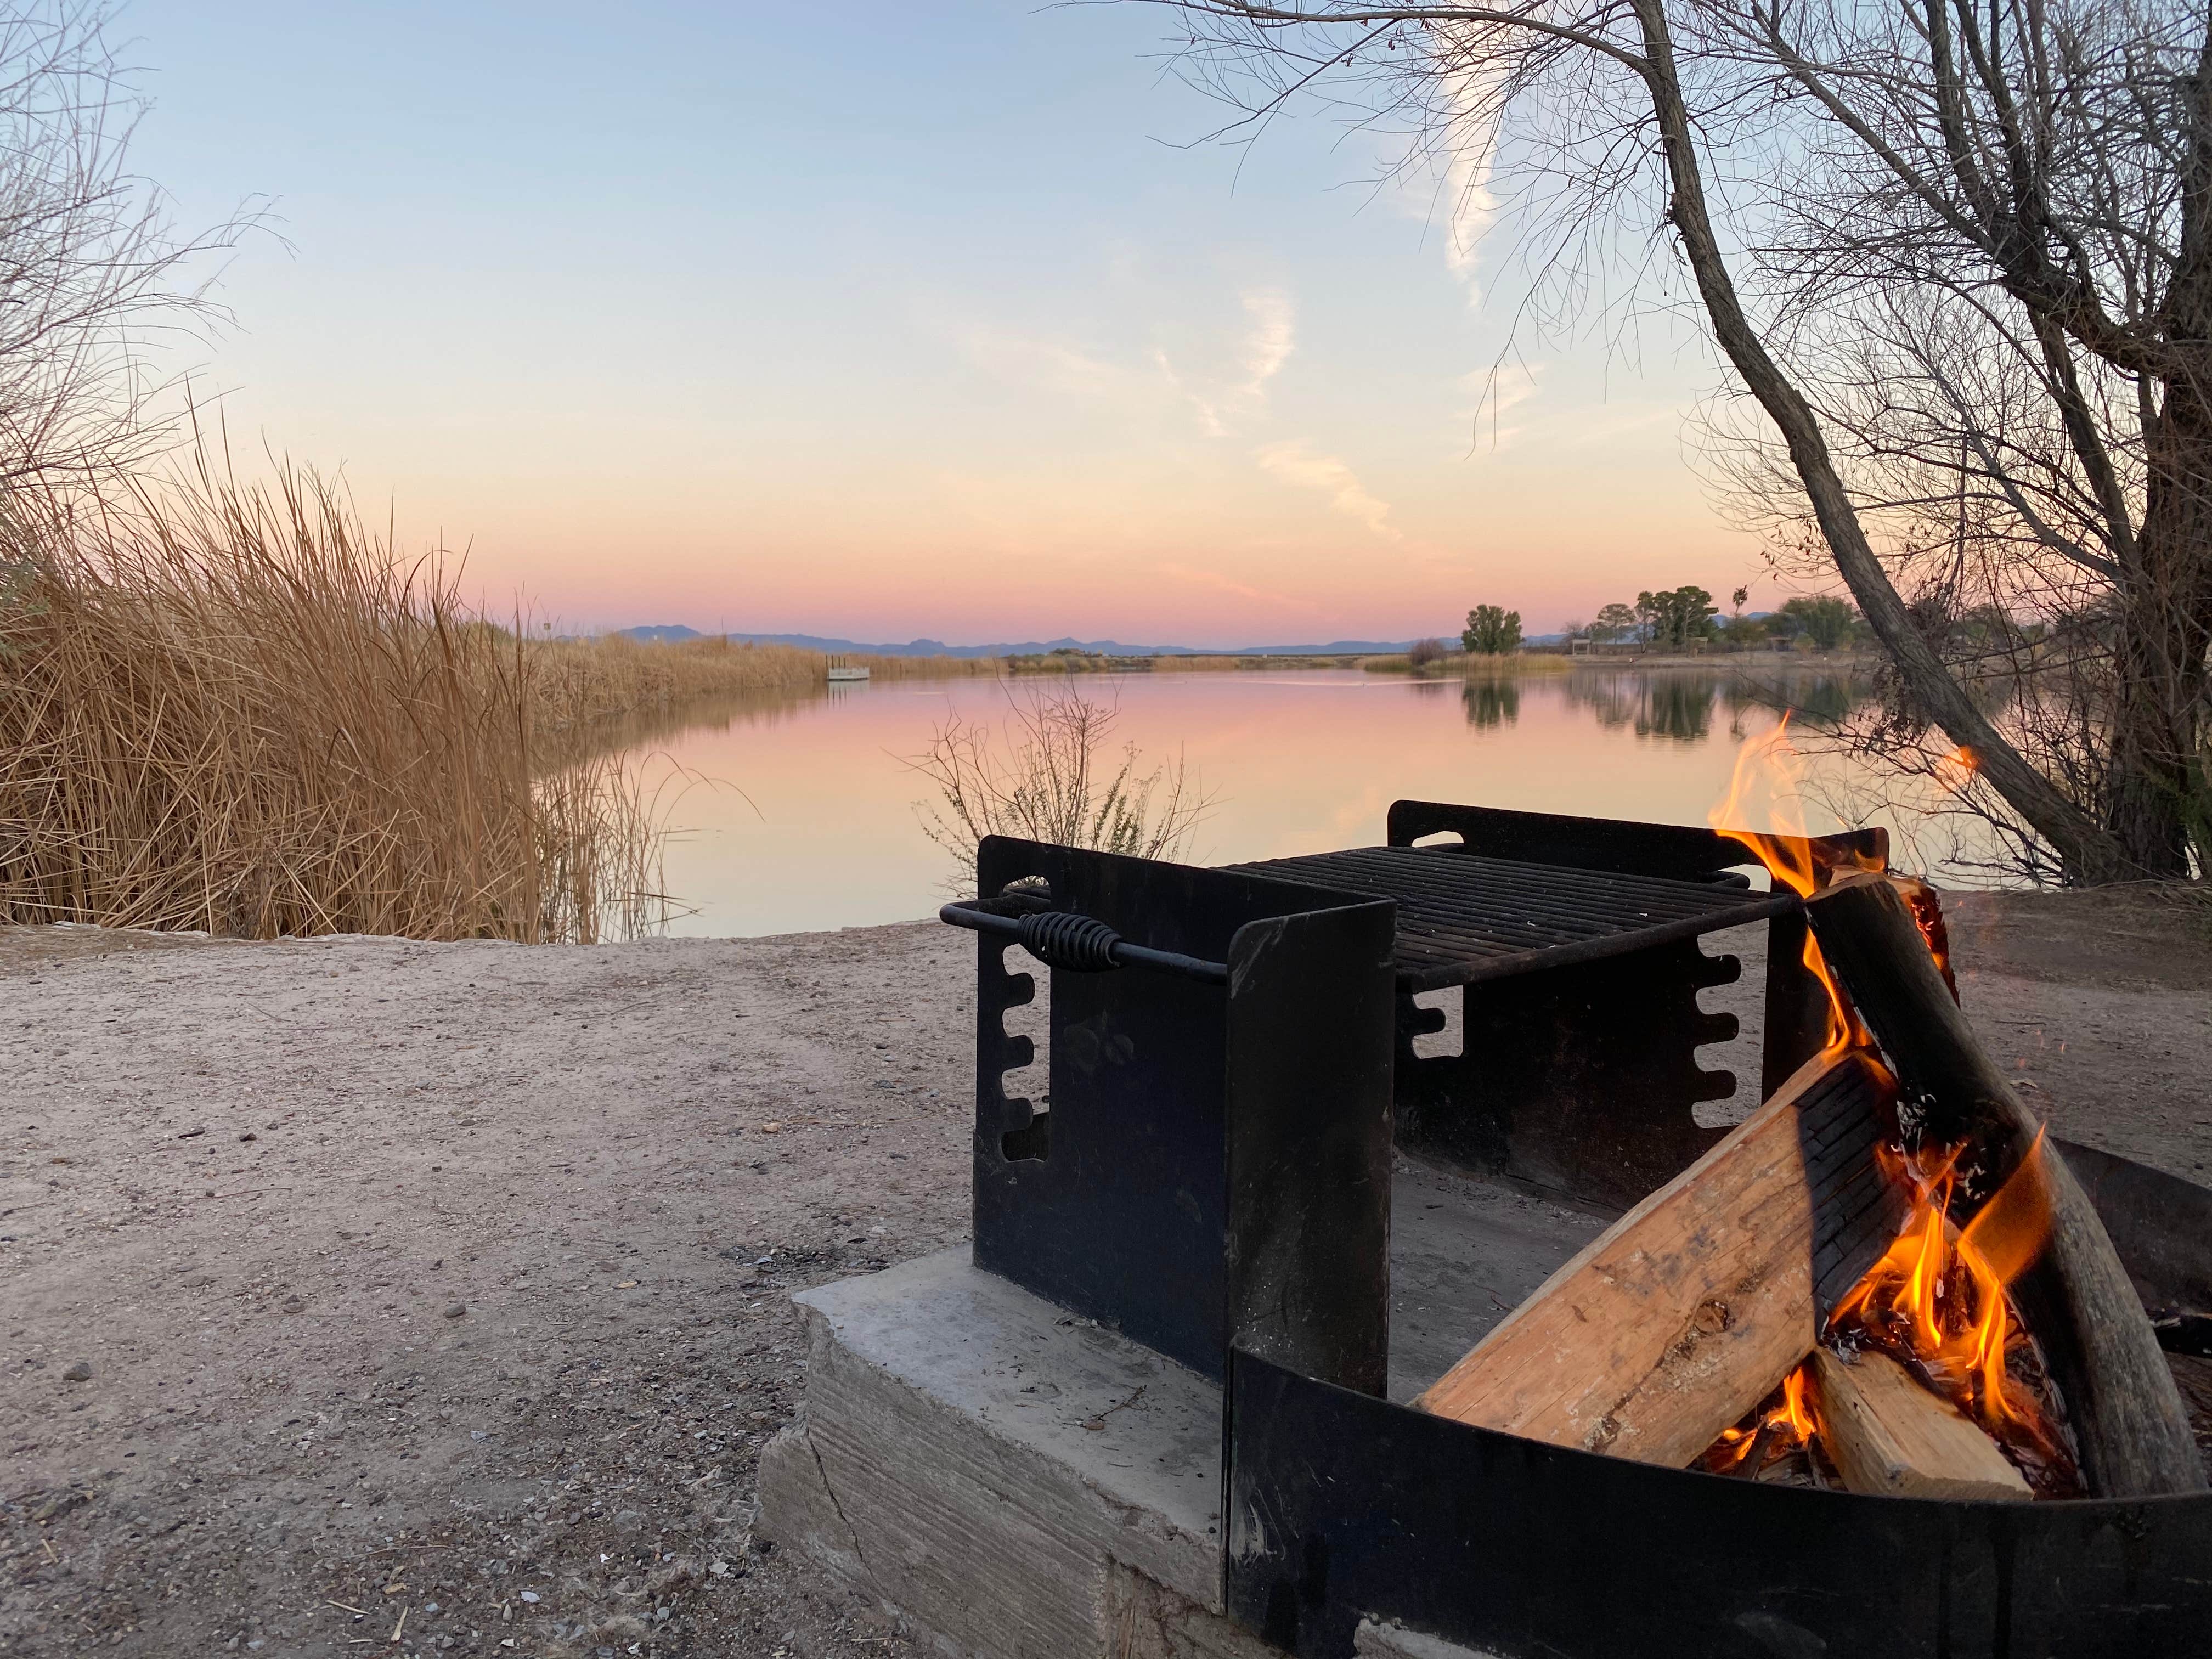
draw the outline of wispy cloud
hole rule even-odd
[[[1267,386],[1288,360],[1295,348],[1295,307],[1290,295],[1279,289],[1247,289],[1239,297],[1249,324],[1243,360],[1247,375],[1241,390],[1251,400],[1263,399]]]
[[[1482,241],[1498,215],[1499,205],[1492,188],[1498,125],[1497,101],[1498,69],[1487,64],[1473,70],[1447,70],[1440,76],[1445,105],[1445,166],[1420,210],[1432,225],[1440,220],[1446,268],[1461,283],[1471,305],[1482,298],[1480,269]]]
[[[1237,352],[1234,372],[1204,377],[1181,373],[1164,348],[1154,348],[1152,361],[1170,386],[1190,404],[1206,436],[1226,437],[1237,424],[1265,409],[1269,385],[1291,356],[1296,345],[1296,307],[1291,295],[1278,288],[1255,288],[1237,295],[1247,323]]]
[[[1402,533],[1389,524],[1389,504],[1371,494],[1346,464],[1335,457],[1320,454],[1295,441],[1273,444],[1257,452],[1256,460],[1263,471],[1291,485],[1327,495],[1333,510],[1362,523],[1376,537],[1393,542],[1402,540]]]

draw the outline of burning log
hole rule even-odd
[[[1554,1443],[1681,1468],[1772,1391],[1815,1345],[1817,1285],[1847,1285],[1879,1255],[1898,1224],[1898,1197],[1871,1162],[1888,1078],[1863,1054],[1833,1051],[1809,1062],[1771,1099],[1690,1168],[1640,1203],[1563,1267],[1413,1403],[1430,1413]]]
[[[1916,1128],[1932,1141],[1963,1144],[1976,1194],[1985,1200],[2033,1154],[2039,1156],[2049,1210],[2048,1237],[2039,1255],[2010,1287],[2063,1393],[2089,1492],[2099,1497],[2141,1497],[2204,1490],[2207,1484],[2184,1407],[2150,1322],[2090,1201],[2054,1148],[2037,1146],[2040,1126],[1976,1041],[1933,962],[1906,901],[1885,877],[1843,876],[1808,898],[1808,913],[1821,950],[1846,984],[1852,1004],[1895,1066]]]
[[[1814,1348],[1810,1364],[1818,1399],[1821,1444],[1851,1491],[1867,1494],[1966,1500],[2027,1500],[2033,1495],[2027,1483],[1986,1434],[1880,1351],[1867,1351],[1849,1364],[1826,1348]]]

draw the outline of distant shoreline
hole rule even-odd
[[[1492,657],[1455,653],[1417,668],[1407,653],[1315,653],[1296,656],[1109,654],[1062,649],[1044,655],[1012,656],[998,659],[998,666],[1008,675],[1238,672],[1358,671],[1430,679],[1508,674],[1555,674],[1584,671],[1726,670],[1746,672],[1859,671],[1879,667],[1881,659],[1872,653],[1856,652],[1826,654],[1764,651],[1684,654],[1655,653],[1572,655],[1556,652],[1526,651]]]

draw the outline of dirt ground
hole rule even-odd
[[[805,1366],[788,1291],[939,1249],[966,1235],[971,942],[932,923],[788,938],[562,948],[349,939],[249,945],[68,928],[0,931],[0,1653],[586,1656],[898,1655],[911,1647],[888,1619],[750,1536],[757,1452],[802,1398]],[[2196,917],[2153,899],[1965,898],[1952,907],[1969,1012],[2063,1132],[2201,1180],[2212,1152],[2212,950]]]

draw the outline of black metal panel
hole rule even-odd
[[[1731,981],[1741,971],[1735,957],[1708,958],[1692,940],[1600,961],[1471,986],[1466,993],[1463,1048],[1458,1056],[1415,1057],[1411,1036],[1433,1024],[1402,1000],[1399,1050],[1397,1141],[1401,1146],[1466,1168],[1507,1176],[1568,1202],[1613,1211],[1626,1209],[1703,1153],[1724,1132],[1698,1127],[1692,1114],[1696,1103],[1729,1097],[1735,1085],[1732,1073],[1702,1069],[1694,1049],[1735,1036],[1735,1017],[1701,1012],[1695,1000],[1699,988]]]
[[[1825,1048],[1831,1003],[1827,989],[1804,963],[1809,927],[1801,910],[1775,916],[1769,925],[1763,1012],[1761,1095],[1771,1097],[1804,1063]]]
[[[1231,1360],[1225,1594],[1231,1617],[1304,1659],[1343,1659],[1363,1613],[1392,1619],[1505,1659],[2145,1659],[2212,1651],[2212,1496],[2008,1504],[1871,1498],[1779,1486],[1613,1460],[1461,1425],[1315,1381],[1240,1351]]]
[[[1392,846],[1407,846],[1432,834],[1456,833],[1465,851],[1486,857],[1699,881],[1726,870],[1758,862],[1741,843],[1709,829],[1521,811],[1442,803],[1402,800],[1393,803],[1387,817],[1387,839]],[[1814,847],[1838,863],[1862,854],[1887,868],[1889,836],[1883,829],[1869,829],[1812,839]]]
[[[1389,1346],[1394,906],[1382,902],[1249,923],[1232,945],[1228,1036],[1229,1334],[1231,1340],[1307,1374],[1378,1395],[1387,1388]]]
[[[2053,1142],[2095,1207],[2137,1292],[2148,1309],[2212,1314],[2212,1189],[2115,1155],[2063,1139]]]
[[[1226,1341],[1226,1115],[1231,988],[1136,967],[1101,973],[1053,971],[1050,1015],[1050,1107],[1005,1095],[1003,1074],[1033,1058],[1028,1039],[1007,1035],[1003,1015],[1035,995],[1030,975],[1007,971],[1003,939],[978,938],[977,1106],[973,1161],[975,1263],[1086,1316],[1095,1318],[1210,1376],[1222,1376]],[[987,898],[1027,878],[1048,882],[1054,908],[1100,919],[1134,944],[1212,961],[1228,961],[1239,929],[1250,921],[1359,903],[1343,896],[1251,877],[992,836],[979,849],[979,885]]]

